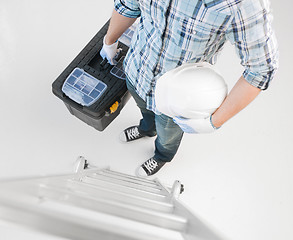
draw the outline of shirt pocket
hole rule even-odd
[[[139,5],[141,12],[145,15],[149,15],[151,11],[151,2],[153,1],[149,0],[139,0]]]
[[[172,32],[171,37],[172,41],[179,47],[184,50],[193,52],[197,55],[202,55],[206,53],[210,47],[214,46],[218,42],[225,36],[225,31],[227,28],[230,16],[222,13],[216,12],[207,12],[204,17],[200,19],[196,16],[195,18],[180,12],[176,12],[171,31]]]

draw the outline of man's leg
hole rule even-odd
[[[182,139],[184,133],[180,127],[175,123],[174,122],[172,118],[163,114],[161,115],[157,115],[155,116],[155,120],[157,132],[157,137],[155,141],[155,152],[154,159],[164,162],[170,162],[174,157],[177,152],[178,149]]]
[[[143,117],[140,121],[139,127],[135,126],[128,128],[124,132],[127,137],[127,130],[132,130],[129,132],[134,132],[135,127],[137,127],[137,134],[130,134],[136,136],[130,140],[134,140],[146,136],[155,136],[157,133],[157,138],[155,142],[155,153],[153,157],[149,159],[143,164],[138,168],[137,174],[141,176],[149,176],[154,174],[161,169],[164,164],[171,161],[175,155],[178,149],[183,135],[183,131],[181,129],[177,124],[173,122],[173,119],[165,115],[157,115],[150,111],[146,109],[146,105],[145,101],[138,96],[132,84],[126,79],[127,86],[129,91],[133,97],[141,111]]]
[[[178,149],[183,136],[183,132],[179,126],[173,122],[173,119],[167,116],[162,114],[163,115],[156,115],[155,120],[157,133],[157,137],[155,143],[155,152],[154,156],[146,161],[139,167],[137,171],[137,175],[147,177],[145,176],[150,176],[156,173],[163,167],[166,162],[170,162],[174,157]]]
[[[131,141],[147,136],[151,137],[156,135],[155,115],[153,112],[146,109],[146,104],[144,100],[137,94],[132,84],[127,80],[126,81],[127,87],[130,93],[133,97],[137,105],[140,109],[142,116],[142,118],[138,126],[133,126],[126,129],[124,131],[120,136],[120,140],[128,142]]]

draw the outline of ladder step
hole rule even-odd
[[[102,172],[108,174],[114,175],[127,178],[139,181],[146,183],[153,184],[157,184],[157,180],[155,179],[149,179],[141,177],[131,175],[127,174],[114,171],[107,169],[103,169],[99,172]]]
[[[143,197],[154,200],[166,202],[169,202],[169,198],[165,195],[159,192],[160,193],[154,193],[145,191],[140,189],[136,189],[131,187],[120,185],[119,184],[95,179],[89,179],[84,177],[81,182],[90,186],[94,186],[103,188],[107,189],[111,189],[113,191],[119,192],[136,195],[136,196]],[[72,181],[76,181],[80,182],[81,181],[75,180]]]
[[[146,182],[147,181],[143,181],[140,179],[136,179],[136,178],[132,176],[128,176],[126,175],[124,176],[120,175],[111,173],[113,172],[107,171],[101,171],[96,174],[90,175],[93,176],[94,176],[98,174],[103,176],[112,177],[110,178],[120,180],[136,184],[138,184],[151,187],[160,188],[160,184],[159,186],[158,183],[154,181],[150,181]]]
[[[128,182],[116,179],[114,179],[110,177],[98,175],[93,175],[95,176],[86,176],[81,179],[81,181],[94,184],[97,182],[101,181],[106,182],[110,182],[117,185],[121,186],[125,186],[130,188],[142,190],[146,192],[157,193],[157,194],[166,195],[165,191],[158,187],[154,187],[144,186],[143,184],[135,183]]]
[[[65,181],[60,181],[44,185],[41,187],[52,189],[50,190],[58,189],[71,191],[75,194],[79,194],[92,197],[106,200],[110,200],[132,205],[152,210],[168,213],[172,213],[174,209],[174,205],[170,203],[164,201],[160,201],[138,196],[132,194],[120,192],[114,190],[92,185],[77,181],[69,180]]]
[[[145,186],[147,188],[152,188],[161,190],[162,189],[161,186],[155,183],[147,183],[137,180],[129,178],[119,176],[106,173],[94,173],[96,174],[86,175],[89,177],[97,178],[101,178],[110,179],[114,181],[118,181],[122,184],[127,183],[125,184],[139,185]]]
[[[156,226],[138,222],[98,212],[94,213],[88,209],[80,208],[76,206],[68,205],[53,200],[44,200],[36,204],[35,199],[34,201],[22,199],[13,199],[0,205],[0,216],[5,219],[29,226],[48,233],[70,239],[77,240],[83,239],[84,240],[108,239],[115,240],[184,240],[181,232],[163,228]]]
[[[94,216],[93,222],[100,222],[104,225],[108,225],[108,227],[103,227],[106,229],[108,228],[110,233],[116,232],[121,235],[117,240],[123,237],[123,235],[127,236],[131,239],[144,240],[185,240],[180,232],[164,228],[161,228],[157,226],[146,224],[130,220],[125,219],[107,214],[100,213]],[[69,207],[68,212],[73,212]],[[80,209],[79,213],[85,210]],[[88,214],[92,215],[92,212],[89,212]],[[87,216],[87,212],[83,215]],[[82,214],[78,214],[78,216],[82,216]],[[100,234],[98,239],[104,239],[100,238]],[[117,230],[113,230],[114,227]]]
[[[187,223],[187,219],[184,218],[175,214],[163,213],[135,206],[114,201],[110,200],[98,199],[94,197],[90,196],[80,196],[75,194],[68,190],[55,189],[51,189],[44,186],[40,188],[39,194],[40,193],[39,197],[43,197],[46,199],[58,200],[58,201],[81,207],[86,209],[105,213],[136,221],[161,227],[166,228],[177,231],[185,231]]]

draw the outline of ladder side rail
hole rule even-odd
[[[171,191],[171,190],[164,185],[157,177],[155,180],[158,185],[159,185],[162,190],[161,190],[163,194],[165,194],[167,197],[169,202],[170,202],[172,198]]]
[[[224,239],[216,230],[209,227],[201,220],[188,208],[180,201],[179,200],[174,198],[173,200],[174,208],[174,213],[187,219],[188,221],[187,227],[185,232],[183,234],[184,239],[187,240],[224,240]]]

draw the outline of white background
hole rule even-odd
[[[133,174],[137,166],[153,154],[153,139],[148,139],[129,144],[123,144],[118,141],[118,135],[125,127],[138,123],[140,113],[131,99],[117,119],[103,132],[99,132],[72,116],[61,101],[51,93],[51,84],[101,27],[111,15],[113,1],[91,0],[84,1],[80,0],[39,1],[35,0],[0,0],[0,140],[1,146],[0,179],[28,176],[39,176],[73,171],[73,165],[78,155],[83,155],[92,163],[100,167],[109,166],[114,170]],[[241,240],[286,240],[293,239],[293,192],[293,100],[292,94],[293,82],[291,78],[292,34],[289,15],[292,8],[285,0],[271,0],[274,16],[274,26],[280,47],[280,68],[268,91],[264,92],[247,108],[224,125],[221,130],[212,135],[185,135],[179,151],[172,163],[163,168],[158,175],[159,179],[171,185],[177,178],[184,184],[186,190],[181,199],[193,210],[194,214],[226,239]],[[227,44],[216,65],[224,76],[230,89],[240,76],[243,70],[232,46]],[[0,230],[1,240],[17,239],[17,234],[21,234],[22,239],[53,239],[43,236],[33,237],[30,232],[19,228],[15,231],[12,226],[2,223]]]

